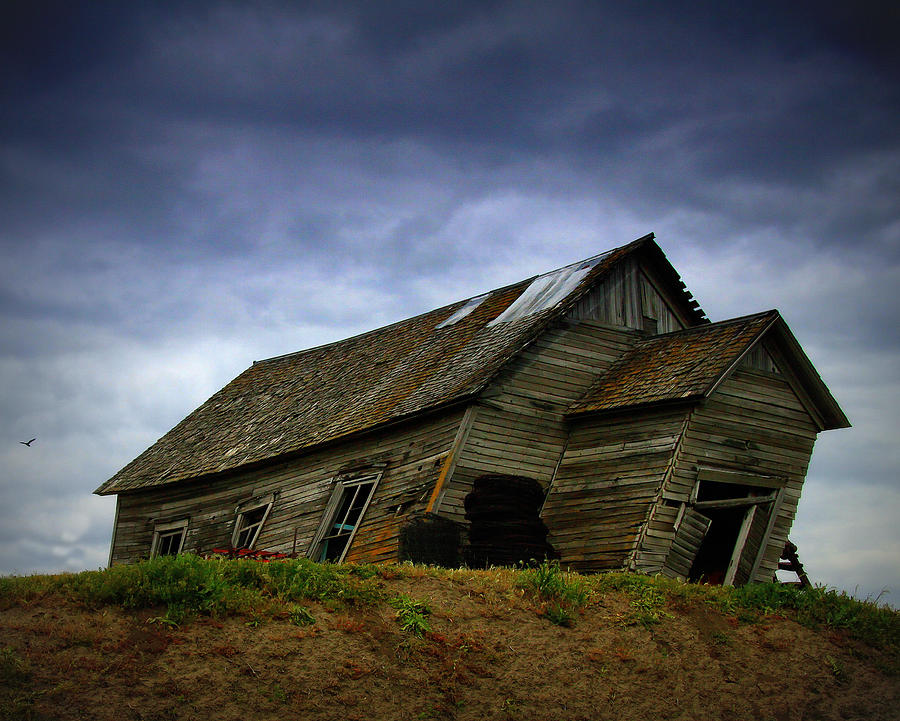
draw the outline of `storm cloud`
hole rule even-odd
[[[900,73],[897,11],[858,3],[855,10],[811,4],[615,3],[93,3],[31,2],[5,7],[0,46],[0,370],[4,445],[0,451],[0,573],[73,570],[105,564],[114,503],[90,492],[254,360],[335,340],[586,257],[652,232],[712,320],[778,307],[855,426],[820,436],[792,536],[814,580],[865,596],[900,587],[896,432],[900,405],[896,289],[900,284]]]

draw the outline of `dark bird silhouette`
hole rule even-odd
[[[24,445],[30,447],[32,443],[37,439],[33,438],[26,442],[24,441],[19,441],[19,443]]]

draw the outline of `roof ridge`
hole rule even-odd
[[[641,344],[696,332],[707,332],[712,329],[720,328],[727,325],[742,323],[770,316],[773,320],[782,316],[777,309],[772,309],[765,311],[746,315],[679,329],[665,333],[648,336],[638,339],[637,344]]]
[[[454,306],[458,306],[477,298],[495,293],[507,291],[518,285],[531,282],[539,276],[529,278],[459,300],[410,316],[336,340],[278,355],[252,361],[254,365],[293,357],[310,352],[323,349],[367,336],[409,322],[449,309]]]
[[[563,320],[575,304],[605,280],[616,265],[658,248],[651,233],[621,246],[548,272],[545,277],[562,272],[561,285],[569,287],[561,295],[554,291],[520,317],[489,325],[543,277],[537,275],[342,339],[255,362],[197,408],[96,491],[101,494],[125,492],[228,471],[306,451],[311,448],[471,398],[496,379],[497,375],[547,330]],[[445,327],[441,324],[480,296],[484,302]]]
[[[692,335],[706,334],[760,321],[764,321],[744,343],[742,349],[726,357],[724,367],[707,380],[702,388],[694,388],[688,394],[680,393],[675,397],[666,397],[666,402],[683,402],[695,398],[706,397],[735,366],[746,353],[773,325],[781,316],[775,309],[682,329],[668,333],[640,338],[604,371],[596,379],[589,389],[568,408],[570,413],[590,411],[598,391],[608,386],[621,370],[642,359],[653,359],[654,363],[670,364],[667,342],[678,344],[683,337],[685,343],[690,345]],[[694,368],[705,366],[707,361],[702,355],[692,359],[684,358],[680,361],[683,365],[681,375],[686,378],[694,374]],[[735,335],[743,335],[745,331],[738,328]],[[657,352],[653,346],[664,344]],[[627,403],[618,407],[629,407]],[[640,402],[661,402],[657,400]]]
[[[337,340],[290,352],[252,361],[252,365],[271,362],[293,357],[309,352],[323,349],[335,345],[362,338],[369,334],[375,333],[444,310],[448,310],[454,306],[460,306],[470,301],[480,297],[507,291],[519,285],[530,284],[539,278],[547,276],[569,268],[600,259],[617,252],[623,252],[631,246],[636,246],[654,240],[655,236],[652,232],[628,243],[567,264],[551,270],[467,297],[420,313]],[[587,291],[587,287],[579,293],[569,295],[576,296],[570,300],[575,301]],[[573,304],[568,301],[560,306],[559,310],[563,311]]]

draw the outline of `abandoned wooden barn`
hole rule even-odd
[[[95,491],[118,496],[110,564],[129,562],[154,555],[184,552],[205,553],[220,547],[265,549],[325,560],[380,562],[406,559],[446,564],[507,558],[489,553],[493,543],[547,549],[565,565],[584,571],[626,569],[734,584],[772,579],[791,527],[816,434],[850,424],[776,310],[711,324],[650,235],[581,262],[336,343],[256,362]],[[515,511],[505,499],[526,499]]]

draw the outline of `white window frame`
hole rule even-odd
[[[167,555],[179,555],[182,551],[186,538],[189,519],[185,518],[174,521],[163,523],[155,523],[154,528],[150,554],[151,558],[158,556],[162,539],[174,535],[174,531],[180,531],[180,539],[178,543],[177,549],[174,554],[164,554]]]
[[[383,474],[383,469],[343,477],[339,476],[333,480],[333,488],[318,529],[310,545],[307,555],[311,560],[320,561],[325,548],[325,543],[329,538],[329,531],[335,526],[336,517],[345,494],[351,491],[355,492],[361,485],[372,484],[367,498],[351,531],[341,554],[339,558],[334,559],[334,563],[342,563],[351,547],[357,531],[364,521],[366,512],[373,498]]]
[[[262,499],[258,498],[239,504],[235,510],[236,515],[231,540],[231,548],[236,548],[254,549],[260,533],[268,518],[275,499],[273,494]],[[261,520],[245,527],[244,522],[246,515],[265,507]],[[238,546],[238,539],[245,530],[251,527],[255,527],[248,544]]]

